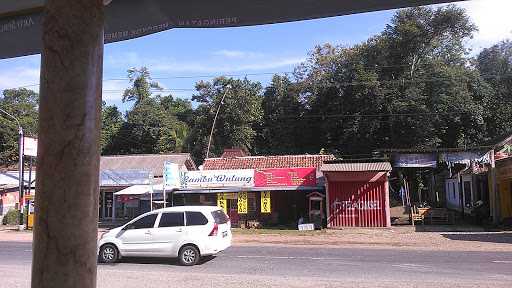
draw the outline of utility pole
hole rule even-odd
[[[24,205],[22,205],[23,198],[24,194],[23,192],[24,188],[23,173],[23,142],[24,136],[23,129],[18,119],[14,116],[2,109],[0,111],[12,119],[17,123],[18,127],[18,136],[19,158],[19,163],[18,167],[19,177],[19,198],[18,202],[19,218],[19,230],[23,230],[23,209]]]
[[[209,154],[212,137],[216,121],[221,107],[225,98],[231,87],[231,85],[227,85],[223,96],[220,102],[217,110],[214,119],[212,126],[211,132],[209,138],[208,146],[207,148],[206,159],[210,158],[209,157]]]

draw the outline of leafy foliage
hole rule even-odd
[[[153,82],[149,72],[146,67],[142,67],[138,69],[134,68],[128,70],[128,78],[133,85],[133,86],[129,88],[124,91],[122,101],[124,102],[131,101],[135,101],[135,105],[136,105],[150,97],[152,93],[152,90],[163,90],[157,82]]]
[[[2,224],[5,225],[17,225],[19,221],[19,211],[15,209],[10,209],[5,215],[2,219]]]
[[[18,89],[9,89],[3,91],[3,97],[0,98],[0,108],[18,119],[22,127],[26,136],[33,136],[37,135],[38,123],[38,94],[30,90],[23,88]],[[18,156],[18,137],[18,127],[16,121],[0,111],[0,163],[7,164],[11,164],[17,162]]]
[[[477,29],[463,9],[451,5],[438,8],[422,7],[399,10],[382,32],[357,45],[349,46],[319,45],[311,51],[306,61],[296,67],[293,75],[283,76],[275,75],[267,87],[250,80],[221,77],[196,83],[197,93],[189,100],[154,94],[162,91],[160,85],[152,80],[149,70],[145,67],[131,69],[127,71],[131,86],[123,93],[123,101],[131,101],[134,106],[123,115],[116,106],[103,105],[101,146],[103,154],[120,154],[190,152],[199,165],[206,156],[213,126],[209,157],[219,156],[225,148],[240,147],[256,155],[312,153],[336,153],[340,155],[367,155],[377,148],[412,148],[461,147],[486,144],[490,140],[512,132],[512,42],[504,41],[482,51],[475,57],[469,57],[471,51],[464,45]],[[0,103],[0,107],[19,118],[27,134],[37,135],[37,94],[27,89],[4,90]],[[0,116],[0,162],[9,164],[17,161],[17,127],[12,120]]]
[[[262,98],[261,92],[262,88],[260,83],[249,81],[247,78],[242,80],[229,78],[219,77],[210,82],[201,81],[196,84],[196,90],[199,92],[191,98],[199,104],[195,111],[195,118],[192,124],[192,129],[190,137],[188,141],[193,157],[197,160],[202,160],[206,155],[209,136],[217,110],[220,109],[215,124],[210,150],[212,155],[220,155],[224,148],[233,147],[238,147],[250,150],[254,149],[253,144],[256,134],[255,126],[259,124],[262,119],[263,113],[261,104]]]

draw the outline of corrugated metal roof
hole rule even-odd
[[[9,171],[5,172],[1,172],[0,175],[0,186],[4,186],[3,189],[8,189],[4,187],[7,187],[11,188],[14,187],[18,187],[19,185],[19,172],[17,171]],[[26,186],[28,186],[29,172],[25,170],[23,177],[24,182]],[[32,183],[32,188],[35,184],[36,172],[32,171],[31,179]],[[1,190],[3,188],[1,187],[0,187]]]
[[[456,152],[477,151],[487,151],[493,148],[495,146],[470,146],[472,147],[460,148],[403,148],[390,148],[378,149],[374,151],[385,153],[398,153],[405,154],[412,153],[416,154],[427,153],[452,152]]]
[[[375,162],[373,163],[345,163],[327,164],[323,164],[321,168],[321,172],[352,172],[375,171],[391,171],[392,169],[390,162]]]
[[[150,183],[150,170],[101,170],[100,173],[100,186],[122,186],[141,185]]]
[[[333,160],[335,159],[334,155],[280,155],[278,156],[253,156],[229,158],[211,158],[205,159],[203,166],[203,170],[243,169],[254,169],[277,168],[287,168],[310,167],[314,167],[318,168],[322,165],[324,161]]]
[[[104,171],[108,170],[112,171],[143,170],[151,171],[155,177],[161,177],[163,173],[164,162],[169,162],[177,164],[181,167],[185,166],[187,170],[197,170],[195,165],[188,153],[179,153],[177,154],[157,154],[147,155],[148,154],[135,155],[102,156],[100,162],[100,170]]]

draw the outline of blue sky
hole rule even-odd
[[[110,44],[105,47],[104,66],[104,89],[103,98],[107,103],[118,105],[123,111],[130,106],[121,102],[122,91],[129,86],[128,80],[109,80],[126,78],[126,70],[132,67],[147,66],[152,74],[163,87],[177,97],[190,98],[193,93],[194,83],[200,80],[208,80],[212,78],[199,76],[238,75],[267,84],[271,77],[270,73],[289,72],[307,57],[307,53],[316,45],[327,43],[350,46],[382,31],[393,15],[393,10],[322,19],[261,26],[214,29],[175,29],[140,38],[118,43]],[[512,9],[512,0],[476,0],[457,4],[467,9],[468,13],[480,29],[475,38],[467,43],[476,52],[504,39],[512,39],[512,24],[509,13]],[[38,90],[40,59],[40,55],[0,60],[0,90],[28,85],[30,89]]]

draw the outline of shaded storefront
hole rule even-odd
[[[216,205],[224,209],[230,217],[233,226],[237,227],[288,226],[295,226],[299,218],[307,216],[308,212],[307,194],[313,192],[323,192],[323,186],[317,186],[316,174],[318,174],[315,167],[303,168],[246,169],[235,170],[209,170],[185,172],[183,188],[174,191],[175,205]],[[236,180],[244,180],[236,184]],[[223,181],[227,179],[235,181]]]
[[[507,158],[501,159],[496,161],[496,168],[498,199],[499,206],[498,208],[500,221],[509,225],[512,225],[512,156]]]
[[[152,187],[162,190],[164,167],[167,162],[177,166],[180,171],[196,170],[196,167],[189,154],[185,153],[177,153],[175,154],[163,154],[102,156],[100,162],[100,189],[98,213],[100,220],[131,219],[141,214],[151,210],[152,203],[149,194]],[[155,193],[155,208],[163,207],[163,193]],[[134,186],[140,188],[141,186],[145,187],[143,192],[139,191],[135,193],[118,193],[121,191]]]

